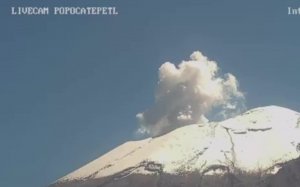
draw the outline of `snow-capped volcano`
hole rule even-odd
[[[280,175],[287,166],[291,170],[293,170],[291,163],[297,164],[296,180],[300,180],[300,165],[298,159],[300,155],[300,114],[294,111],[285,108],[274,106],[270,106],[253,109],[239,116],[220,122],[213,122],[202,124],[194,124],[182,127],[161,136],[138,141],[127,142],[95,160],[62,178],[52,185],[55,186],[80,186],[84,187],[99,186],[189,186],[196,186],[203,185],[203,181],[212,176],[235,176],[234,178],[241,185],[247,186],[245,180],[258,187],[257,179],[253,179],[253,175],[268,176],[262,181],[267,182],[265,186],[272,184],[275,186],[280,184],[294,186],[282,179],[284,183],[276,182],[275,184],[271,176]],[[206,181],[206,186],[218,186],[217,184],[213,185]],[[177,180],[169,180],[175,176]],[[234,186],[232,182],[226,186]],[[249,177],[245,178],[249,173]],[[189,176],[190,180],[186,180]],[[243,172],[244,177],[241,176]]]

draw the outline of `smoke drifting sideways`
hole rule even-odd
[[[217,115],[227,118],[237,114],[245,109],[244,104],[245,98],[244,93],[240,91],[238,82],[235,76],[229,73],[222,75],[219,74],[219,68],[216,62],[210,60],[199,51],[195,51],[190,55],[190,59],[187,61],[183,61],[177,66],[169,62],[162,64],[158,71],[159,77],[158,84],[156,89],[154,105],[145,111],[136,115],[139,125],[138,134],[157,136],[168,132],[182,126],[198,123],[205,123],[209,120],[205,117],[212,111],[219,111]]]

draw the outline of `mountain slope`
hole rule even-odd
[[[138,186],[175,186],[181,184],[181,186],[187,186],[203,184],[206,179],[207,183],[205,186],[210,186],[210,179],[215,182],[225,183],[229,186],[233,186],[233,181],[239,181],[243,179],[255,178],[265,175],[264,180],[270,184],[275,180],[270,177],[282,173],[282,169],[290,166],[283,165],[293,161],[296,162],[300,154],[300,114],[294,111],[285,108],[274,106],[256,108],[234,118],[217,123],[195,124],[179,128],[167,134],[158,137],[132,142],[128,142],[124,144],[77,170],[58,180],[53,186],[133,186],[134,183]],[[161,180],[163,175],[166,180]],[[300,176],[298,173],[296,178]],[[169,181],[167,185],[165,181]],[[253,179],[250,183],[256,180]]]

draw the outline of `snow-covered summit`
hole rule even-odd
[[[134,174],[143,174],[148,175],[160,172],[175,174],[194,172],[201,172],[205,175],[210,175],[223,172],[224,168],[233,172],[237,169],[250,172],[263,171],[267,173],[275,173],[280,169],[278,165],[296,158],[300,157],[300,114],[292,110],[276,106],[268,106],[250,110],[239,116],[220,122],[212,122],[205,124],[194,124],[182,127],[161,136],[138,141],[127,142],[95,160],[62,178],[58,182],[62,183],[65,181],[96,179],[115,175],[125,177]],[[213,167],[218,165],[218,169]]]
[[[250,110],[237,117],[226,120],[221,124],[224,126],[230,126],[232,127],[242,129],[240,128],[251,129],[261,129],[278,128],[287,129],[294,128],[295,122],[300,114],[292,110],[283,107],[275,106],[268,106],[266,107],[261,107]]]

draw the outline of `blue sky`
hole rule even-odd
[[[138,126],[135,115],[152,105],[154,99],[153,95],[157,80],[157,70],[163,62],[170,61],[177,64],[182,60],[187,59],[193,51],[199,50],[211,59],[217,61],[223,72],[232,72],[239,81],[241,90],[246,92],[247,108],[269,105],[278,105],[300,111],[299,95],[300,91],[300,58],[299,54],[300,48],[300,16],[287,16],[287,7],[291,5],[300,6],[300,1],[277,0],[257,1],[229,1],[221,0],[215,1],[201,0],[179,1],[175,0],[159,1],[129,0],[76,0],[72,1],[58,0],[14,0],[0,2],[0,51],[0,162],[0,186],[19,187],[40,187],[48,184],[124,142],[135,138],[134,133]],[[42,6],[81,6],[89,5],[96,6],[118,6],[119,16],[16,16],[10,16],[10,6],[34,6]]]

